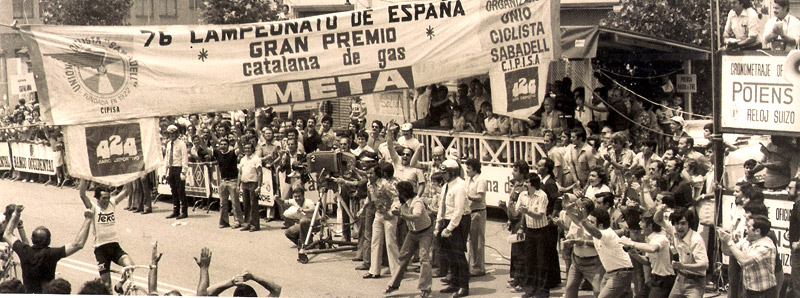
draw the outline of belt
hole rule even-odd
[[[631,271],[634,269],[632,267],[628,267],[626,268],[621,268],[609,271],[608,270],[607,274],[618,272]]]
[[[584,256],[586,257],[582,256],[574,255],[574,254],[573,252],[574,257],[581,259],[586,259],[597,258],[598,256],[599,255],[589,256]]]
[[[691,279],[704,279],[705,277],[706,276],[695,274],[693,274],[680,272],[678,274],[684,277],[684,278]]]
[[[487,209],[485,208],[481,208],[483,209],[472,210],[471,213],[474,213],[484,211]]]
[[[419,234],[427,231],[433,226],[432,224],[430,225],[424,229],[417,231],[412,231],[410,230],[408,231],[416,235],[417,234]]]
[[[220,180],[225,181],[235,181],[238,179],[236,178],[232,178],[224,179],[224,178]]]

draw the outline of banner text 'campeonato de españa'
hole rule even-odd
[[[548,0],[482,1],[455,1],[451,0],[394,4],[389,6],[279,22],[226,25],[109,27],[77,26],[25,26],[22,31],[30,50],[37,79],[44,121],[65,125],[157,116],[231,110],[326,99],[395,90],[487,73],[501,66],[504,70],[526,67],[537,61],[549,61],[558,50],[552,32],[559,22],[552,22],[551,10],[559,5]]]

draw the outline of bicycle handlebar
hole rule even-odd
[[[157,265],[130,265],[132,266],[127,266],[123,267],[121,271],[123,272],[132,271],[139,268],[144,269],[157,269]]]

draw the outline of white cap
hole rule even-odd
[[[174,133],[178,132],[178,127],[175,125],[169,125],[166,130],[167,133]]]
[[[442,162],[441,167],[443,169],[458,169],[459,167],[459,165],[457,161],[450,159],[449,159]]]
[[[411,130],[413,127],[414,126],[410,123],[404,123],[403,125],[402,123],[401,130],[407,131],[405,130]]]
[[[670,120],[677,122],[683,127],[685,126],[685,120],[680,116],[673,116]]]

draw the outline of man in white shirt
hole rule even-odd
[[[641,222],[642,232],[645,236],[645,242],[635,242],[628,238],[620,239],[623,246],[637,250],[646,253],[647,259],[638,259],[644,264],[649,263],[651,270],[648,297],[661,297],[665,298],[668,297],[676,278],[675,272],[672,266],[671,261],[670,243],[665,233],[660,225],[656,224],[652,217],[644,217]],[[632,253],[633,258],[641,258],[638,253]]]
[[[441,251],[447,261],[445,262],[452,275],[448,287],[439,292],[444,293],[454,293],[453,297],[463,297],[469,295],[469,265],[465,254],[467,250],[467,240],[470,228],[471,220],[466,190],[467,186],[463,179],[459,178],[459,164],[453,160],[446,160],[441,163],[446,183],[442,191],[434,234],[441,237]]]
[[[587,215],[585,209],[577,208],[573,208],[568,214],[574,222],[579,222],[586,231],[592,235],[595,248],[602,264],[606,272],[601,282],[601,287],[598,297],[605,298],[630,296],[633,266],[629,254],[624,251],[618,235],[611,228],[611,219],[608,213],[601,208],[595,208],[592,213]]]
[[[242,231],[247,231],[254,232],[260,230],[260,222],[258,201],[262,182],[262,171],[261,169],[262,161],[259,155],[254,152],[254,147],[252,143],[247,142],[242,145],[244,154],[241,158],[238,165],[238,179],[237,184],[242,193],[242,200],[244,204],[244,222]]]
[[[662,223],[658,223],[667,230],[667,235],[672,235],[672,241],[678,256],[678,261],[673,261],[673,268],[678,275],[670,293],[670,297],[678,297],[699,298],[704,296],[704,286],[705,274],[709,264],[705,243],[700,234],[696,232],[698,220],[694,212],[682,207],[678,207],[669,216],[669,220],[672,226]]]
[[[472,158],[465,161],[467,177],[466,181],[467,185],[467,198],[469,201],[469,206],[471,221],[469,236],[468,257],[471,266],[470,273],[471,276],[481,276],[486,274],[485,265],[485,230],[487,213],[486,208],[486,202],[487,182],[481,173],[481,163],[476,159]]]
[[[166,150],[164,159],[166,163],[165,166],[166,179],[170,186],[171,192],[173,199],[173,211],[171,215],[167,216],[168,219],[175,218],[180,219],[188,217],[188,202],[185,192],[185,184],[186,174],[188,170],[188,150],[185,142],[178,138],[178,128],[174,125],[170,125],[166,131],[169,140],[166,146]]]
[[[728,14],[724,30],[725,44],[729,49],[756,50],[761,49],[760,34],[760,27],[758,14],[752,6],[751,0],[736,0],[732,2],[733,8]]]
[[[800,37],[800,19],[789,14],[790,6],[789,0],[774,0],[773,13],[774,17],[770,18],[767,22],[764,28],[763,37],[764,42],[773,50],[788,51],[797,47],[797,42]]]

